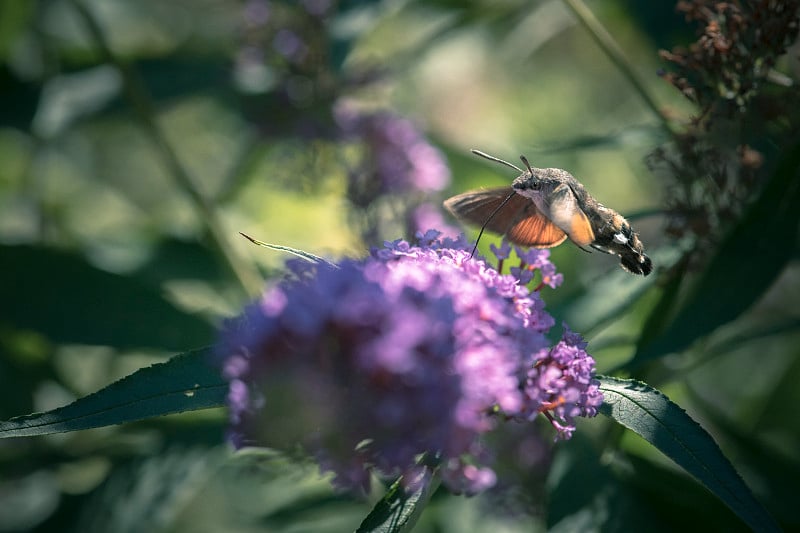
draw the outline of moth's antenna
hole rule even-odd
[[[476,240],[476,243],[469,257],[472,258],[476,252],[479,241],[485,229],[488,224],[494,217],[510,200],[516,193],[513,189],[512,191],[495,210],[494,210],[483,224]]]
[[[523,170],[516,166],[508,162],[487,154],[476,149],[472,149],[471,152],[474,154],[487,159],[510,167],[516,170],[522,174]]]
[[[527,168],[530,173],[533,174],[533,171],[530,164],[528,160],[524,155],[520,155],[520,158]]]

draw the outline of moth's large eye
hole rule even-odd
[[[523,179],[523,176],[522,176],[513,182],[512,186],[515,190],[522,191],[539,191],[542,185],[541,180],[525,177],[528,179]]]

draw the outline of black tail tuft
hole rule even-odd
[[[650,258],[644,254],[637,254],[633,252],[620,255],[622,268],[627,271],[634,274],[648,276],[652,271],[652,262]]]

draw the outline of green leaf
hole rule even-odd
[[[580,150],[622,148],[629,146],[652,146],[666,142],[668,139],[663,129],[653,124],[646,124],[638,126],[628,126],[619,131],[598,135],[587,134],[583,135],[578,135],[568,139],[562,140],[543,141],[538,143],[532,153],[552,154],[559,153],[572,153]]]
[[[722,453],[714,439],[682,409],[657,390],[643,383],[633,380],[625,380],[604,376],[598,376],[604,396],[604,403],[600,409],[601,413],[613,419],[639,435],[683,468],[714,494],[755,531],[780,531],[779,527],[771,516],[754,497],[732,465]]]
[[[669,278],[662,281],[663,285],[660,297],[653,310],[649,313],[641,331],[637,344],[637,350],[650,342],[660,334],[667,326],[678,303],[678,298],[681,286],[685,278],[689,262],[684,259],[679,261],[674,267],[669,270]]]
[[[207,247],[196,241],[167,237],[160,240],[148,261],[135,271],[134,276],[150,285],[157,285],[175,279],[185,279],[209,281],[225,280],[227,273],[218,256]]]
[[[723,531],[730,533],[749,530],[733,512],[711,493],[691,478],[663,463],[659,458],[643,458],[622,450],[610,455],[602,452],[593,441],[579,432],[572,439],[558,444],[548,477],[547,531],[553,533],[581,531],[600,531],[607,533],[694,531]]]
[[[95,393],[77,400],[69,405],[47,412],[17,417],[0,423],[0,438],[21,437],[82,430],[188,411],[223,406],[228,387],[217,370],[210,365],[210,349],[204,348],[178,355],[163,363],[156,364],[138,371]]]
[[[704,346],[704,359],[699,363],[701,364],[714,357],[725,354],[752,342],[775,336],[790,335],[800,332],[800,318],[789,317],[783,318],[777,318],[773,315],[768,316],[769,323],[762,323],[738,328],[732,335],[715,340],[714,344],[708,344]]]
[[[392,484],[383,498],[379,501],[357,529],[358,533],[374,532],[379,533],[392,533],[410,531],[418,519],[429,499],[439,484],[438,478],[433,476],[433,472],[429,466],[425,466],[413,482],[410,489],[405,489],[402,478]]]
[[[36,7],[35,3],[29,2],[2,2],[0,5],[0,63],[6,64],[15,42],[31,22],[36,12]]]
[[[664,354],[681,351],[722,325],[732,321],[754,304],[772,284],[793,256],[800,222],[800,150],[800,144],[789,150],[756,201],[732,229],[722,243],[678,315],[657,339],[638,350],[633,362],[637,364]]]
[[[656,274],[646,277],[634,276],[616,267],[614,270],[592,281],[587,288],[567,300],[550,307],[552,315],[568,323],[571,328],[585,335],[618,319],[657,285],[658,278]],[[668,269],[677,262],[684,253],[678,246],[658,248],[650,254],[657,269]]]
[[[101,270],[91,265],[77,254],[45,248],[20,245],[16,246],[0,246],[0,262],[3,266],[3,274],[0,278],[0,324],[5,323],[15,328],[38,331],[54,342],[105,345],[121,348],[151,347],[172,351],[181,351],[191,347],[211,343],[214,337],[214,329],[207,321],[176,308],[154,289],[131,278]]]

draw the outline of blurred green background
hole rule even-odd
[[[262,279],[278,276],[287,256],[251,245],[238,232],[331,258],[365,255],[372,245],[346,196],[350,151],[331,132],[333,103],[342,96],[410,118],[445,155],[453,178],[447,190],[424,198],[438,205],[451,193],[510,183],[514,172],[469,154],[473,147],[513,162],[524,153],[536,167],[562,167],[577,176],[599,201],[629,217],[660,271],[642,279],[620,271],[616,258],[563,245],[553,251],[553,260],[566,277],[562,288],[542,292],[552,314],[588,338],[600,372],[638,377],[666,392],[710,432],[759,498],[788,529],[800,527],[794,486],[800,475],[797,405],[800,352],[796,217],[788,217],[780,240],[753,215],[746,238],[720,256],[687,271],[682,259],[701,241],[711,257],[717,249],[701,240],[672,239],[664,233],[669,178],[648,168],[648,155],[671,140],[671,132],[563,2],[553,0],[488,2],[421,1],[264,3],[219,0],[43,0],[0,3],[0,92],[0,419],[51,409],[98,390],[135,369],[214,341],[215,327],[255,295]],[[220,409],[71,434],[0,441],[0,531],[339,531],[354,529],[374,503],[334,494],[312,465],[271,454],[230,454],[223,445],[225,414]],[[494,493],[470,499],[438,493],[418,526],[419,531],[670,530],[690,524],[717,530],[744,529],[730,511],[638,438],[598,419],[582,423],[574,440],[553,447],[547,437],[526,436],[531,467]],[[633,70],[664,115],[683,125],[697,109],[661,77],[658,50],[692,42],[694,32],[670,1],[596,0],[588,5],[624,52]],[[303,63],[246,60],[259,44],[259,4],[269,5],[272,23],[302,28],[309,48],[326,52]],[[707,294],[728,294],[721,306],[740,309],[691,334],[691,324],[668,325],[718,272],[721,285]],[[403,237],[402,213],[383,210],[382,240]],[[799,74],[796,49],[776,67],[792,80]],[[758,245],[786,253],[769,264]],[[625,365],[635,353],[648,354],[644,365]],[[728,236],[740,217],[718,231]],[[783,138],[796,139],[797,122]],[[317,9],[326,15],[298,18]],[[486,236],[481,251],[497,239]]]

